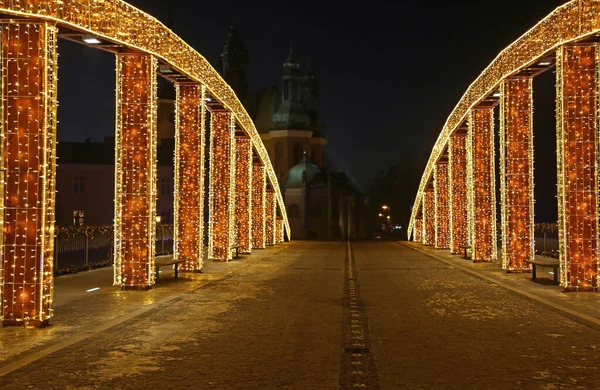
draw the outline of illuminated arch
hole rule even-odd
[[[264,165],[268,179],[271,183],[276,195],[276,203],[283,219],[287,235],[291,238],[291,232],[277,178],[265,147],[251,118],[231,88],[205,58],[158,20],[123,1],[117,0],[68,0],[42,1],[0,0],[0,13],[16,17],[22,17],[47,21],[78,33],[88,34],[123,47],[153,55],[162,62],[189,79],[205,86],[208,92],[225,108],[231,112],[243,130],[249,137],[261,161]]]
[[[532,68],[556,49],[565,44],[582,40],[592,35],[600,33],[600,0],[573,0],[559,7],[502,51],[498,55],[468,88],[446,121],[434,146],[422,177],[415,201],[407,232],[410,239],[422,205],[423,196],[434,171],[436,163],[443,154],[447,146],[451,135],[466,121],[469,114],[474,107],[491,96],[499,88],[502,81],[511,76],[525,69]]]

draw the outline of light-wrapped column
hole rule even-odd
[[[278,217],[277,220],[277,243],[283,243],[285,239],[284,236],[284,222],[282,218]]]
[[[206,112],[204,103],[205,87],[197,84],[176,84],[175,154],[174,217],[174,258],[186,260],[181,266],[184,271],[200,271],[203,266],[203,259],[204,195],[204,140]]]
[[[156,222],[156,186],[157,164],[156,148],[157,130],[157,61],[155,57],[144,54],[116,54],[116,128],[115,151],[115,209],[114,228],[115,232],[114,269],[114,284],[126,288],[150,288],[154,283],[154,269]]]
[[[252,201],[252,187],[251,183],[252,173],[252,155],[253,151],[250,139],[246,136],[239,136],[235,138],[236,150],[236,197],[235,210],[236,242],[239,246],[239,253],[250,253],[252,248],[251,225]]]
[[[265,205],[265,242],[267,246],[275,245],[276,241],[276,207],[275,192],[271,189],[266,190]]]
[[[426,245],[435,245],[435,195],[433,190],[426,190],[423,197],[423,243]]]
[[[452,254],[459,254],[464,246],[468,246],[467,199],[467,176],[466,143],[467,135],[462,133],[455,133],[450,137],[448,151],[449,149],[450,207],[450,248]]]
[[[535,258],[534,224],[533,136],[533,103],[532,96],[533,86],[531,77],[506,78],[501,84],[500,113],[500,169],[502,232],[502,259],[503,269],[512,272],[522,272],[527,271],[531,268],[526,261]]]
[[[252,248],[263,249],[266,247],[266,239],[265,230],[266,226],[265,213],[266,185],[266,173],[263,165],[255,163],[252,168],[253,169],[252,178]]]
[[[45,23],[3,21],[0,32],[2,45],[1,58],[2,74],[1,127],[0,190],[0,228],[1,250],[0,300],[2,304],[1,317],[3,325],[21,325],[42,326],[52,317],[53,283],[53,253],[55,194],[56,140],[57,83],[57,28]]]
[[[423,243],[423,222],[422,218],[417,218],[419,219],[415,219],[414,236],[413,234],[414,240],[414,242],[421,243]]]
[[[435,245],[436,249],[445,249],[449,248],[450,242],[450,232],[449,219],[450,215],[449,210],[449,188],[448,167],[448,163],[437,163],[435,167],[434,176],[435,219]]]
[[[558,186],[557,190],[559,210],[559,244],[561,267],[561,285],[568,291],[595,291],[598,286],[598,160],[598,87],[598,44],[580,44],[560,47],[557,51],[556,71],[557,79],[557,150]]]
[[[474,108],[469,115],[469,130],[467,152],[469,168],[467,178],[469,197],[469,210],[472,256],[473,262],[489,262],[497,259],[496,230],[494,155],[493,107]]]
[[[209,229],[209,258],[215,261],[229,261],[232,257],[232,246],[235,240],[235,224],[234,220],[235,212],[235,154],[236,150],[234,137],[235,131],[235,123],[230,111],[224,110],[212,111],[210,135],[210,168],[209,201],[210,218]]]

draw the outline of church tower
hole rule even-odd
[[[242,101],[248,96],[249,90],[249,58],[248,53],[240,38],[234,23],[231,24],[227,42],[224,46],[220,56],[221,60],[221,74],[224,79],[232,88],[238,97]]]
[[[280,182],[284,183],[291,168],[298,164],[305,154],[318,168],[325,168],[325,147],[326,143],[317,109],[317,82],[315,73],[310,65],[305,75],[301,74],[300,66],[295,60],[293,48],[290,44],[289,52],[283,64],[283,72],[281,80],[281,100],[277,109],[273,115],[273,128],[266,134],[261,134],[272,158],[273,165]]]

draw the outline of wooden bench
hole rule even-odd
[[[231,250],[235,249],[236,253],[236,254],[234,258],[236,258],[236,260],[239,256],[239,249],[241,246],[242,245],[235,244],[231,246]]]
[[[526,260],[526,263],[532,264],[532,280],[535,280],[537,278],[537,274],[536,269],[538,266],[551,268],[553,269],[554,283],[558,285],[559,283],[558,274],[558,270],[560,263],[558,259],[546,258],[537,258],[533,260]]]
[[[159,271],[161,266],[165,266],[174,265],[174,277],[178,279],[178,268],[179,264],[186,261],[183,259],[173,259],[173,255],[171,254],[169,255],[157,256],[155,260],[155,278],[159,280]]]
[[[465,246],[460,246],[461,249],[462,247],[464,251],[464,255],[463,258],[465,259],[469,259],[469,257],[467,255],[467,250],[471,248],[471,246],[467,245]]]

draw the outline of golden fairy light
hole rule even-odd
[[[53,261],[56,147],[57,71],[57,29],[50,24],[3,20],[0,32],[2,45],[1,62],[3,78],[1,108],[3,126],[0,127],[3,155],[0,161],[2,195],[0,199],[0,215],[2,251],[2,262],[0,282],[1,319],[3,325],[23,324],[30,325],[42,325],[52,316],[53,286]]]
[[[265,210],[264,214],[265,224],[265,243],[268,247],[276,244],[276,212],[275,193],[271,188],[266,191],[265,204]]]
[[[466,149],[466,134],[462,133],[455,133],[450,137],[448,150],[449,156],[450,202],[450,245],[451,253],[456,254],[460,253],[463,247],[468,246],[467,203],[467,181],[466,176],[467,172]]]
[[[186,260],[181,269],[188,271],[200,271],[203,266],[203,254],[204,198],[204,163],[205,95],[205,88],[197,84],[176,84],[175,156],[174,207],[174,258]]]
[[[557,110],[557,155],[559,230],[559,246],[561,261],[561,283],[567,291],[595,291],[598,286],[598,177],[598,130],[599,48],[597,43],[568,45],[558,48],[556,64]]]
[[[115,208],[114,229],[115,233],[114,254],[114,284],[126,288],[148,288],[154,284],[154,271],[156,224],[156,186],[157,164],[156,148],[157,132],[156,124],[157,112],[157,61],[154,56],[135,54],[117,54],[116,59],[117,78],[115,157]]]
[[[422,243],[423,241],[423,220],[422,218],[418,218],[415,220],[415,224],[414,239],[415,242]]]
[[[435,245],[436,249],[444,249],[449,248],[450,240],[450,223],[449,219],[450,215],[449,204],[449,188],[448,167],[448,163],[438,163],[435,168],[434,175],[434,188],[435,210]]]
[[[527,76],[504,79],[501,85],[500,100],[500,165],[501,173],[500,177],[502,241],[502,259],[503,269],[512,272],[519,272],[528,271],[530,267],[526,261],[534,259],[535,255],[533,199],[533,123],[532,78]]]
[[[494,155],[494,134],[493,107],[481,107],[473,110],[468,121],[469,128],[467,153],[468,169],[467,180],[469,216],[472,252],[472,258],[474,262],[489,262],[497,259],[496,230],[496,209]]]
[[[425,194],[423,208],[423,243],[426,245],[435,245],[435,196],[433,190],[428,190]]]
[[[471,110],[494,91],[498,89],[502,80],[508,76],[514,74],[530,65],[540,63],[541,59],[553,54],[557,47],[600,33],[599,17],[600,13],[600,2],[593,0],[572,0],[557,8],[498,54],[496,58],[489,64],[467,89],[447,119],[433,148],[421,180],[415,199],[408,230],[410,233],[428,183],[432,175],[435,164],[446,148],[450,137],[468,117]]]
[[[266,224],[265,209],[266,187],[266,182],[265,169],[262,164],[254,163],[252,169],[252,211],[252,248],[264,249],[266,246],[266,236],[265,232]]]
[[[234,222],[235,210],[235,142],[234,138],[235,128],[231,112],[224,110],[214,110],[211,114],[210,141],[210,168],[209,199],[209,258],[218,261],[227,261],[231,259],[235,235],[235,226]]]
[[[252,206],[252,187],[251,183],[252,171],[252,157],[253,155],[252,146],[249,138],[245,136],[238,136],[235,138],[236,156],[236,188],[235,217],[236,243],[239,247],[239,253],[250,253],[252,248],[251,224]]]

